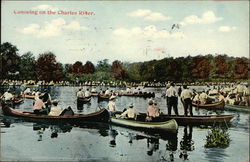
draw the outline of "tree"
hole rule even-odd
[[[203,56],[198,56],[194,58],[192,64],[192,75],[194,78],[201,79],[208,79],[208,78],[210,71],[210,67],[211,69],[210,63],[208,58]]]
[[[0,53],[0,60],[1,76],[2,80],[4,78],[6,78],[12,74],[17,74],[19,73],[20,57],[17,52],[18,52],[18,50],[15,46],[8,42],[4,42],[6,43],[1,44]]]
[[[234,77],[236,79],[248,79],[248,68],[249,60],[245,58],[236,58],[236,62],[235,60],[236,64],[235,63]]]
[[[108,63],[108,59],[105,59],[101,61],[98,61],[96,69],[98,71],[109,71],[110,73],[111,67]]]
[[[50,80],[56,81],[60,80],[63,76],[63,68],[61,64],[57,63],[56,58],[56,56],[51,52],[46,52],[48,53],[40,54],[38,60],[37,59],[36,69],[36,74],[37,80],[39,80],[52,81]]]
[[[95,68],[93,63],[89,61],[87,61],[83,67],[83,70],[85,74],[91,74],[95,72]]]
[[[117,60],[113,62],[112,65],[111,69],[112,73],[112,77],[117,80],[121,80],[124,79],[125,75],[125,71],[122,66],[122,63],[119,61]]]
[[[84,68],[82,62],[78,61],[76,61],[69,69],[69,73],[74,74],[83,74],[84,72]]]
[[[218,56],[215,58],[215,74],[217,74],[217,77],[221,78],[225,78],[228,72],[228,65],[225,59],[225,56],[220,56],[222,55]]]
[[[31,52],[28,52],[26,53],[21,56],[20,71],[20,79],[30,80],[34,80],[35,78],[35,68],[36,62],[35,58]]]

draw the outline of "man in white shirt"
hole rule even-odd
[[[131,103],[129,106],[129,107],[126,111],[121,114],[121,117],[126,117],[124,118],[135,120],[138,114],[139,116],[139,113],[133,108],[133,104]]]
[[[62,110],[58,105],[59,100],[58,102],[58,100],[53,100],[52,103],[53,104],[50,111],[48,115],[55,116],[59,116],[61,114]]]
[[[179,115],[178,112],[177,106],[178,104],[178,94],[175,88],[174,87],[174,83],[171,83],[169,88],[167,89],[166,93],[167,101],[168,115],[171,115],[171,110],[173,106],[174,111],[177,116]]]
[[[184,85],[183,87],[184,89],[181,93],[181,98],[184,108],[184,112],[186,117],[187,115],[188,110],[189,108],[190,116],[193,116],[192,107],[192,102],[193,92],[187,88],[187,85]]]
[[[115,104],[115,98],[117,97],[113,96],[109,98],[111,99],[110,100],[108,104],[108,109],[111,115],[115,115],[114,114],[117,110],[117,108]]]
[[[106,91],[105,92],[106,97],[107,96],[110,95],[110,91],[108,87]]]
[[[3,94],[2,98],[3,97],[5,101],[8,101],[13,99],[14,97],[10,92],[10,90],[8,90]]]
[[[91,93],[88,88],[85,93],[85,98],[90,98],[91,97]]]
[[[77,97],[77,107],[78,109],[82,109],[83,107],[83,100],[85,96],[84,91],[83,93],[82,88],[79,88],[79,90],[76,95]]]

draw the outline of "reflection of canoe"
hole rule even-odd
[[[176,121],[175,120],[171,120],[163,122],[148,122],[140,121],[130,120],[119,118],[112,117],[111,119],[111,123],[116,124],[122,126],[134,128],[139,129],[137,128],[150,129],[164,130],[169,131],[176,131],[178,129],[178,125]]]
[[[172,115],[172,116],[161,114],[157,121],[165,121],[173,119],[175,119],[179,126],[180,125],[212,125],[216,123],[226,123],[230,121],[234,116],[235,115],[218,115],[200,116],[186,116],[182,115],[178,116]],[[141,119],[139,120],[145,120],[146,116],[146,114],[144,113],[139,113],[141,114],[136,117]]]
[[[225,107],[225,109],[229,110],[238,111],[244,111],[249,112],[250,111],[250,107],[248,106],[244,106],[234,105],[226,104]]]
[[[3,113],[4,115],[11,116],[20,117],[33,120],[37,120],[40,119],[45,120],[49,122],[64,122],[74,124],[80,124],[86,122],[108,122],[109,118],[109,113],[106,109],[102,109],[96,112],[88,114],[78,114],[62,116],[52,116],[39,114],[35,114],[32,112],[26,112],[19,110],[13,109],[6,105],[2,107]]]
[[[202,105],[201,104],[197,104],[193,102],[192,105],[199,108],[210,109],[224,109],[225,103],[223,99],[222,101],[210,104],[206,104]]]
[[[34,99],[35,97],[35,95],[33,95],[23,94],[23,97],[29,99]]]

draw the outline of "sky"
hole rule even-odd
[[[85,62],[90,61],[95,64],[99,61],[106,59],[111,63],[116,60],[124,62],[137,62],[162,59],[166,57],[181,57],[211,54],[213,55],[224,54],[237,57],[249,57],[249,1],[115,1],[18,1],[2,1],[1,10],[1,43],[5,42],[9,42],[14,45],[19,49],[19,54],[22,55],[28,52],[32,52],[36,58],[41,54],[49,51],[55,53],[57,61],[64,64],[68,63],[72,64],[77,61]]]

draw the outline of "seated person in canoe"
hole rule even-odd
[[[42,100],[43,96],[40,96],[37,100],[36,99],[32,108],[35,114],[47,114],[48,112],[44,103]]]
[[[153,100],[151,98],[148,102],[149,105],[147,109],[147,116],[145,120],[148,121],[156,121],[160,114],[159,109],[158,110],[154,104]]]
[[[61,107],[58,106],[59,100],[52,100],[52,106],[50,111],[48,115],[55,116],[59,116],[60,115],[62,111]]]
[[[138,114],[139,116],[139,113],[133,108],[133,104],[132,103],[128,106],[130,107],[119,116],[130,120],[136,120]]]
[[[0,97],[5,101],[11,101],[15,98],[14,97],[12,93],[10,93],[10,89],[9,89]]]

